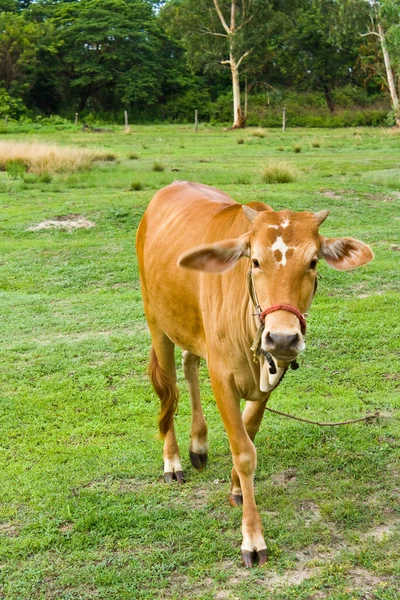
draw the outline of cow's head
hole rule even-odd
[[[328,265],[338,270],[350,270],[369,262],[374,257],[371,248],[362,242],[351,238],[327,238],[319,234],[319,227],[328,215],[328,211],[322,211],[315,214],[307,212],[298,213],[287,210],[278,212],[270,211],[259,212],[247,206],[242,206],[246,216],[252,224],[249,232],[234,240],[226,240],[212,244],[198,247],[182,255],[179,260],[179,266],[208,272],[219,273],[232,269],[240,258],[245,257],[250,258],[254,286],[259,303],[263,311],[271,306],[286,305],[293,307],[301,314],[306,313],[312,301],[316,289],[317,267],[319,259],[325,259]],[[265,325],[262,337],[262,348],[273,356],[276,360],[287,364],[292,361],[305,347],[300,320],[296,313],[285,310],[275,310],[265,316]]]

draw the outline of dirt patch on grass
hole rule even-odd
[[[383,541],[384,539],[392,536],[395,532],[396,527],[400,521],[396,520],[378,526],[365,533],[363,533],[360,537],[365,540],[372,539],[379,542]]]
[[[301,505],[301,511],[304,515],[305,519],[305,526],[308,527],[313,523],[317,522],[321,520],[321,514],[318,505],[314,501],[310,500],[305,500]]]
[[[75,229],[82,228],[90,228],[95,227],[95,223],[78,214],[68,214],[70,215],[57,216],[50,219],[44,221],[36,225],[27,228],[27,231],[36,231],[55,228],[56,229],[65,229],[70,231]]]
[[[327,189],[329,190],[323,190],[323,189],[319,191],[322,195],[328,198],[337,199],[341,199],[343,196],[339,193],[333,190]]]
[[[396,199],[392,196],[388,196],[384,194],[380,193],[376,193],[374,194],[365,194],[365,197],[370,200],[372,200],[376,202],[386,202],[384,203],[391,202],[392,202]]]
[[[364,591],[368,591],[374,588],[380,584],[384,579],[377,576],[365,569],[357,567],[350,570],[349,574],[355,586],[360,589]]]
[[[294,484],[297,478],[297,469],[292,468],[285,471],[275,474],[271,477],[271,481],[274,485],[279,486],[286,486],[289,484]]]
[[[296,585],[300,585],[303,581],[319,575],[321,569],[318,567],[309,568],[305,567],[298,567],[300,568],[281,574],[275,573],[269,574],[268,578],[263,581],[265,586],[269,591],[273,591],[283,587]]]
[[[0,523],[0,535],[3,535],[9,537],[14,537],[18,536],[18,530],[15,525],[11,524],[13,523],[3,522],[5,523]]]

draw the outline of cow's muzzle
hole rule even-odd
[[[271,354],[275,359],[286,362],[290,362],[294,360],[300,352],[304,350],[305,346],[303,337],[300,331],[281,332],[277,331],[264,331],[264,335],[262,337],[262,348]]]

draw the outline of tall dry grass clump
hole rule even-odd
[[[98,160],[102,160],[102,154],[98,152],[69,147],[63,147],[53,144],[39,143],[35,141],[31,142],[8,142],[2,141],[0,144],[0,170],[7,170],[8,163],[19,163],[24,165],[26,171],[40,175],[47,173],[51,174],[73,172],[84,169],[89,168],[94,161]]]
[[[273,161],[268,164],[263,171],[261,175],[264,183],[272,184],[277,183],[289,183],[296,180],[298,176],[296,169],[291,165],[284,161]]]

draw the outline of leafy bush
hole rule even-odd
[[[17,119],[21,117],[27,113],[27,109],[19,98],[13,98],[5,88],[0,85],[0,117],[6,118],[6,116],[12,119]]]
[[[68,129],[72,129],[74,126],[72,122],[60,116],[56,115],[51,115],[47,117],[38,116],[34,121],[42,125],[53,126],[57,130]]]
[[[211,114],[211,98],[207,89],[197,88],[193,88],[188,90],[185,94],[172,98],[168,101],[166,105],[162,106],[161,109],[163,119],[181,122],[194,122],[195,114],[195,110],[198,110],[198,117],[200,121],[209,121]]]

